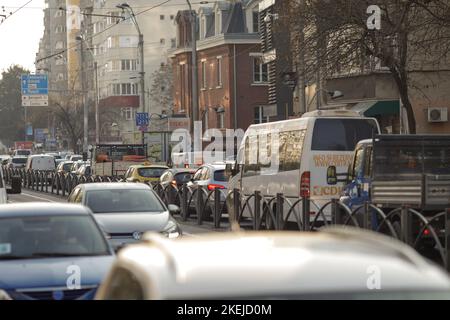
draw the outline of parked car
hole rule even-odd
[[[243,194],[248,195],[258,191],[263,195],[275,195],[281,192],[287,198],[309,197],[319,209],[332,199],[338,197],[343,186],[343,182],[333,185],[328,184],[326,177],[328,167],[334,165],[338,171],[345,171],[351,162],[355,145],[361,140],[370,138],[380,132],[379,125],[375,118],[364,117],[353,111],[343,110],[319,110],[303,114],[302,118],[252,125],[248,128],[242,140],[235,165],[228,165],[227,174],[229,178],[229,194],[233,189],[237,189]],[[233,193],[227,199],[227,207],[229,212],[233,213]],[[323,212],[327,219],[331,219],[331,209],[326,208]],[[311,209],[311,220],[315,219],[316,208],[314,205]],[[296,216],[291,214],[288,218],[288,222],[296,222]],[[270,209],[275,212],[276,203],[272,202]],[[283,213],[286,217],[289,210],[286,205]],[[243,217],[249,217],[249,213],[244,213]],[[230,213],[230,217],[237,216]]]
[[[205,164],[198,168],[190,182],[186,184],[193,189],[194,189],[200,186],[204,188],[208,192],[212,191],[215,189],[220,189],[222,190],[220,198],[221,203],[224,203],[226,198],[228,184],[228,180],[225,174],[225,170],[226,166],[225,163],[217,163],[213,164]],[[205,217],[211,216],[212,210],[209,209],[213,206],[215,200],[214,193],[209,197],[210,206],[205,207],[208,209],[204,213]],[[196,205],[197,192],[195,192],[192,197],[192,201],[190,201],[190,209],[194,209]],[[204,194],[203,198],[206,199],[206,194]]]
[[[171,214],[179,211],[178,207],[174,205],[166,206],[152,189],[147,184],[115,183],[91,183],[87,184],[79,184],[69,195],[68,202],[81,204],[90,208],[102,229],[115,249],[118,249],[127,244],[134,242],[139,241],[143,233],[147,231],[157,231],[162,233],[171,238],[175,238],[181,236],[181,230],[176,220],[171,217]]]
[[[26,166],[27,161],[27,157],[23,156],[14,156],[9,159],[8,158],[7,166],[8,168],[15,169],[25,168]]]
[[[369,231],[358,229],[338,227],[314,233],[282,232],[264,232],[208,234],[202,237],[178,239],[174,241],[168,241],[156,234],[150,233],[144,235],[142,243],[130,246],[119,253],[107,277],[98,290],[96,298],[101,300],[128,299],[212,299],[216,300],[271,299],[336,299],[340,300],[359,299],[450,299],[450,279],[444,270],[425,259],[410,247],[394,239]]]
[[[1,276],[0,287],[11,299],[22,299],[26,300],[41,299],[53,300],[92,299],[99,285],[104,278],[114,259],[114,254],[105,237],[88,208],[81,206],[57,203],[17,203],[0,206],[0,272]],[[79,280],[70,282],[70,278],[79,276]],[[72,288],[69,284],[77,285]]]
[[[158,182],[160,177],[164,171],[168,169],[168,166],[156,165],[133,165],[129,167],[124,176],[124,180],[127,182],[133,182],[152,183]]]

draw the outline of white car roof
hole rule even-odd
[[[298,232],[269,232],[227,233],[202,235],[201,237],[170,240],[155,234],[145,234],[144,243],[130,246],[119,252],[116,264],[132,271],[144,284],[144,290],[155,299],[215,298],[264,297],[322,293],[368,292],[367,285],[371,268],[377,268],[381,274],[381,285],[383,290],[450,290],[450,281],[447,275],[439,268],[428,262],[409,247],[397,241],[371,232],[351,231],[331,231],[314,233]]]
[[[108,183],[110,182],[106,182],[102,183],[94,183],[84,184],[82,185],[85,191],[98,190],[151,190],[151,189],[148,185],[141,183],[132,183],[114,182]]]

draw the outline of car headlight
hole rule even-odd
[[[181,230],[178,225],[174,220],[169,220],[166,226],[161,233],[170,239],[177,238],[182,234]]]
[[[8,294],[6,291],[0,289],[0,300],[12,300],[12,299]]]

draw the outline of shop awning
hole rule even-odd
[[[371,117],[377,116],[392,115],[399,114],[399,109],[400,107],[399,100],[377,100],[373,101],[366,101],[358,103],[351,108],[352,110],[357,112],[364,116]]]

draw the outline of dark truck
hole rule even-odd
[[[352,162],[345,177],[346,185],[343,190],[340,200],[353,210],[367,201],[377,206],[387,213],[396,208],[404,206],[417,210],[425,217],[429,217],[450,207],[450,135],[376,135],[373,139],[363,140],[356,145]],[[329,167],[327,175],[328,184],[339,180],[334,167]],[[377,218],[375,213],[372,218],[372,226],[377,226]],[[419,229],[415,228],[417,234]]]

